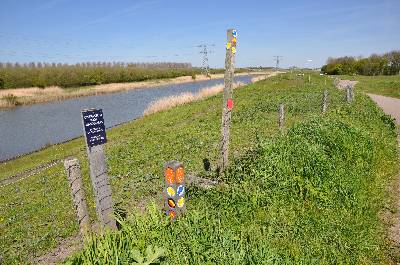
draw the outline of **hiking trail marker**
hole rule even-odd
[[[164,194],[165,202],[166,215],[170,217],[172,221],[176,220],[177,216],[181,215],[185,211],[186,205],[185,199],[186,187],[185,183],[186,181],[184,169],[183,164],[177,161],[171,161],[166,164],[164,168],[165,182]]]
[[[221,153],[220,170],[224,171],[227,166],[229,162],[229,144],[230,132],[231,114],[233,107],[233,90],[234,68],[237,40],[237,33],[236,29],[228,29],[227,33],[226,56],[225,63],[224,88],[223,99],[222,118],[221,133],[222,134],[220,146],[221,148]]]
[[[83,126],[86,142],[88,159],[89,161],[90,176],[94,193],[96,205],[96,210],[98,218],[104,228],[108,228],[112,230],[116,230],[116,222],[113,216],[113,205],[107,170],[105,154],[103,146],[107,141],[103,113],[101,109],[88,109],[82,110]]]

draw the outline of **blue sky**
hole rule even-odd
[[[215,44],[209,57],[211,67],[222,67],[224,63],[226,34],[227,28],[236,28],[238,32],[237,66],[273,65],[273,55],[283,55],[282,66],[321,66],[329,56],[335,57],[344,55],[367,56],[373,53],[381,53],[400,48],[400,0],[324,1],[244,1],[206,0],[200,1],[184,0],[107,0],[0,0],[0,61],[23,62],[35,61],[72,63],[90,61],[112,61],[145,62],[163,61],[190,62],[196,66],[201,65],[200,49],[196,46],[203,43]]]

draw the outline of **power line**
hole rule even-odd
[[[198,53],[202,54],[202,65],[201,69],[202,73],[206,76],[209,76],[210,67],[209,66],[208,54],[212,53],[213,52],[209,49],[208,48],[207,44],[201,44],[196,47],[202,48],[202,50]],[[209,45],[212,46],[216,46],[213,44]]]
[[[284,57],[282,56],[278,55],[277,56],[273,56],[274,58],[275,63],[276,61],[276,71],[278,71],[280,60]]]

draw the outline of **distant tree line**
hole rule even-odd
[[[49,63],[33,62],[24,64],[14,63],[0,63],[0,88],[38,87],[57,86],[66,88],[110,83],[129,82],[142,81],[151,79],[170,78],[187,75],[193,75],[200,72],[198,69],[192,67],[191,63],[176,63],[170,62],[148,63],[103,62],[90,62],[78,63],[73,65],[57,63]]]
[[[378,75],[395,75],[400,74],[400,50],[396,51],[392,51],[381,55],[373,54],[367,58],[347,56],[343,57],[335,58],[328,58],[327,64],[322,67],[321,70],[324,73],[334,75],[356,75],[354,74],[371,76]]]
[[[85,62],[77,63],[72,65],[65,63],[60,63],[36,62],[22,63],[14,62],[16,63],[8,62],[0,62],[0,68],[22,68],[20,67],[29,68],[57,67],[75,66],[80,67],[126,67],[149,68],[192,68],[191,63],[162,62],[145,63],[131,62],[102,62]]]

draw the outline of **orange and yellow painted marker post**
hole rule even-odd
[[[166,213],[172,220],[176,220],[177,216],[181,214],[185,209],[186,204],[185,201],[185,193],[186,189],[185,184],[185,171],[182,163],[175,161],[171,161],[166,164],[164,169],[165,181],[165,187],[164,192]]]

